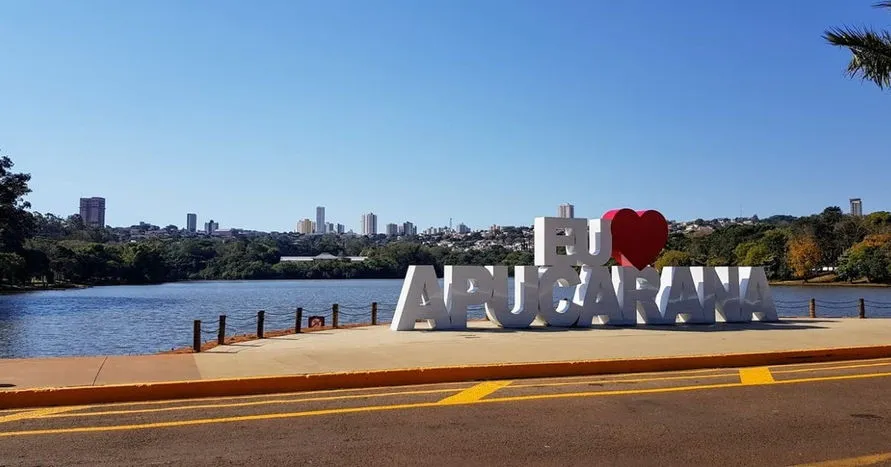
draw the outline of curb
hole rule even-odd
[[[673,357],[503,364],[401,369],[332,373],[150,383],[9,390],[0,391],[0,409],[12,409],[95,404],[271,394],[320,390],[352,389],[490,380],[602,375],[779,365],[791,364],[891,358],[891,346],[876,346],[735,354],[702,355]]]

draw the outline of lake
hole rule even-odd
[[[379,319],[384,323],[391,319],[403,280],[305,280],[300,281],[223,281],[189,282],[144,286],[114,286],[72,290],[44,291],[12,295],[0,295],[0,358],[53,356],[146,354],[191,345],[193,320],[200,319],[205,323],[205,340],[215,339],[218,315],[227,314],[229,334],[255,332],[257,310],[266,310],[266,330],[292,327],[297,306],[305,308],[304,318],[313,314],[328,315],[326,324],[330,324],[330,305],[337,302],[341,307],[340,323],[370,322],[370,303],[379,302]],[[891,317],[891,288],[805,287],[787,287],[773,286],[772,290],[780,316],[807,316],[807,303],[812,297],[817,299],[817,314],[822,317],[857,316],[857,299],[866,299],[868,317]],[[470,317],[482,317],[482,311],[470,311]]]

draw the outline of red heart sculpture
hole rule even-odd
[[[666,244],[668,239],[668,225],[663,215],[656,210],[636,211],[626,208],[608,211],[602,218],[611,221],[612,246],[612,256],[621,266],[633,266],[639,270],[643,270],[655,261]]]

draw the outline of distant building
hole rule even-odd
[[[336,231],[338,234],[342,234],[345,233],[345,226],[342,224],[338,223],[337,225],[336,223]]]
[[[386,225],[386,229],[385,231],[387,236],[396,236],[398,233],[398,228],[397,224],[393,223],[389,223]]]
[[[316,208],[316,219],[315,228],[318,229],[314,231],[317,233],[325,233],[326,224],[325,219],[325,208],[321,206]]]
[[[335,229],[335,225],[333,223],[327,222],[326,224],[325,233],[336,233]]]
[[[304,234],[308,234],[313,233],[313,223],[310,219],[306,218],[298,222],[296,228],[297,233]]]
[[[197,231],[197,215],[193,213],[188,213],[187,216],[186,230],[193,233]]]
[[[571,204],[562,204],[558,206],[558,217],[565,218],[574,218],[574,206]]]
[[[850,205],[851,215],[856,216],[862,216],[862,203],[860,198],[854,198],[850,200]]]
[[[457,233],[461,234],[465,234],[470,233],[471,229],[463,223],[459,223],[457,227]]]
[[[80,198],[80,216],[86,226],[104,228],[105,226],[105,213],[106,203],[105,198],[99,197],[93,197],[89,198]]]
[[[402,225],[402,234],[405,235],[409,236],[413,235],[417,235],[417,227],[411,222],[404,222]]]
[[[367,213],[362,216],[362,235],[377,235],[377,216],[373,213]]]
[[[280,257],[280,262],[305,262],[316,261],[337,260],[355,262],[361,262],[368,258],[364,256],[336,256],[326,252],[325,252],[315,256],[284,256]]]
[[[213,235],[218,229],[219,231],[219,224],[213,220],[211,219],[210,221],[205,223],[204,226],[205,233],[209,235]]]

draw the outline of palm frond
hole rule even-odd
[[[848,28],[833,28],[826,31],[823,37],[832,45],[848,48],[853,54],[847,68],[847,74],[852,77],[860,77],[864,80],[872,81],[882,89],[891,88],[891,34],[886,31],[878,32],[866,29]],[[887,3],[891,9],[891,1],[881,3]]]

